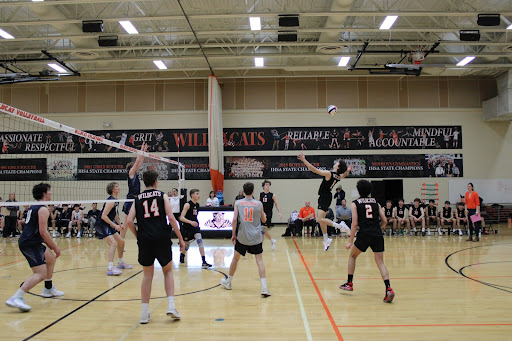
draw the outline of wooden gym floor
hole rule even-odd
[[[264,245],[264,259],[267,269],[268,286],[273,296],[265,299],[259,296],[260,283],[253,255],[241,259],[231,292],[218,285],[220,279],[227,274],[233,251],[229,240],[205,240],[208,261],[214,264],[213,270],[201,270],[198,248],[194,245],[187,254],[187,266],[179,266],[177,245],[173,247],[177,310],[182,314],[182,321],[173,321],[165,315],[167,305],[161,272],[156,270],[150,307],[152,319],[148,325],[139,325],[141,269],[137,262],[137,245],[132,235],[128,233],[125,260],[135,266],[117,277],[106,277],[106,242],[91,238],[73,239],[57,238],[62,251],[53,279],[57,288],[65,292],[63,299],[47,299],[37,296],[44,286],[40,284],[24,297],[33,310],[25,314],[4,305],[0,306],[1,339],[67,340],[92,338],[96,340],[388,340],[512,340],[512,318],[510,312],[512,298],[512,232],[502,225],[498,235],[483,236],[481,243],[465,243],[465,237],[444,236],[418,237],[386,237],[385,260],[396,297],[392,304],[383,304],[384,286],[370,251],[358,258],[354,282],[354,292],[343,292],[337,287],[346,280],[348,252],[345,248],[346,238],[336,238],[327,253],[323,251],[321,237],[280,238],[285,226],[275,226],[270,233],[278,240],[276,250],[271,252],[268,240]],[[15,292],[21,283],[31,272],[17,245],[9,240],[0,243],[0,297],[4,301]]]

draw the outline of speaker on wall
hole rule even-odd
[[[92,32],[96,33],[99,32],[103,32],[103,21],[101,20],[89,20],[87,21],[82,21],[82,29],[84,33],[88,33]]]
[[[284,27],[294,27],[299,26],[299,17],[296,15],[280,15],[279,18],[279,26]]]
[[[296,42],[297,40],[297,32],[295,31],[278,31],[278,41],[289,42]]]
[[[117,46],[118,36],[114,35],[112,36],[101,36],[98,38],[98,42],[99,46],[104,47]]]
[[[460,37],[460,41],[479,41],[480,39],[480,34],[479,30],[460,30],[459,33]]]
[[[500,24],[500,14],[478,14],[477,24],[480,26],[499,26]]]

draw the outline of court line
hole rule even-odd
[[[475,323],[473,324],[415,324],[411,324],[389,325],[337,325],[337,327],[342,328],[377,328],[398,327],[453,327],[476,326],[474,327],[483,326],[512,326],[512,323]]]
[[[434,279],[463,279],[462,277],[458,276],[448,276],[444,277],[393,277],[393,280],[413,280]],[[507,275],[503,275],[501,276],[475,276],[471,278],[508,278],[512,277]],[[317,281],[322,280],[338,280],[342,281],[347,279],[345,278],[316,278]],[[357,280],[382,280],[382,278],[381,277],[375,278],[363,278],[357,277]]]
[[[309,341],[313,340],[308,322],[301,296],[294,271],[288,249],[286,249],[286,251],[290,268],[292,277],[296,292],[304,325],[306,331],[307,337]]]
[[[124,280],[116,285],[100,294],[92,299],[73,310],[65,315],[59,318],[45,327],[41,329],[23,340],[29,340],[43,332],[59,322],[63,320],[67,317],[71,315],[89,304],[93,302],[100,297],[111,291],[117,287],[119,286],[143,272],[141,269],[140,271]]]
[[[298,252],[301,259],[310,278],[318,295],[320,300],[332,326],[336,335],[337,336],[339,341],[343,341],[343,338],[338,328],[322,295],[317,285],[315,280],[312,275],[310,270],[300,250],[298,245],[295,240],[293,236],[292,239]]]

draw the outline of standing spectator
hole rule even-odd
[[[206,201],[206,206],[209,207],[219,207],[219,199],[215,196],[215,192],[214,191],[210,191],[209,196]]]
[[[238,194],[235,199],[235,203],[238,200],[240,200],[244,198],[245,198],[245,196],[243,190],[240,190]]]
[[[17,206],[6,206],[8,213],[5,217],[5,225],[3,231],[3,237],[6,238],[10,236],[13,237],[15,233],[19,207]],[[15,198],[15,193],[9,193],[9,199],[5,202],[17,202]]]
[[[336,188],[336,192],[334,193],[333,197],[336,201],[335,205],[336,217],[337,217],[341,214],[337,211],[340,209],[338,208],[342,206],[342,200],[346,199],[345,198],[345,193],[342,189],[342,187],[341,185]]]
[[[27,218],[29,207],[29,205],[24,205],[24,210],[22,211],[18,211],[17,228],[18,233],[21,234],[22,231]]]
[[[176,221],[177,221],[178,225],[180,227],[179,218],[181,211],[181,198],[178,193],[178,189],[176,188],[172,188],[172,189],[168,194],[168,195],[170,202],[172,211]]]
[[[464,198],[468,214],[468,221],[470,232],[469,237],[466,241],[473,241],[473,231],[475,231],[475,237],[474,241],[479,243],[479,235],[481,223],[480,221],[473,223],[471,217],[474,215],[480,216],[480,203],[479,194],[473,190],[474,187],[472,183],[468,183],[467,187],[468,191],[466,193]]]
[[[310,201],[306,201],[305,206],[300,209],[299,216],[295,221],[295,236],[302,236],[302,230],[304,226],[308,226],[307,233],[309,233],[309,226],[313,230],[310,232],[314,233],[315,228],[316,224],[315,216],[315,212],[314,208],[310,206]]]
[[[3,218],[5,218],[2,211],[1,210],[2,208],[0,207],[0,232],[3,232],[3,230],[5,223],[5,219]],[[0,196],[0,202],[3,202],[3,200]]]

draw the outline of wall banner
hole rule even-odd
[[[46,159],[42,158],[33,159],[27,158],[25,159],[0,159],[0,177],[1,181],[44,181],[48,180]]]

